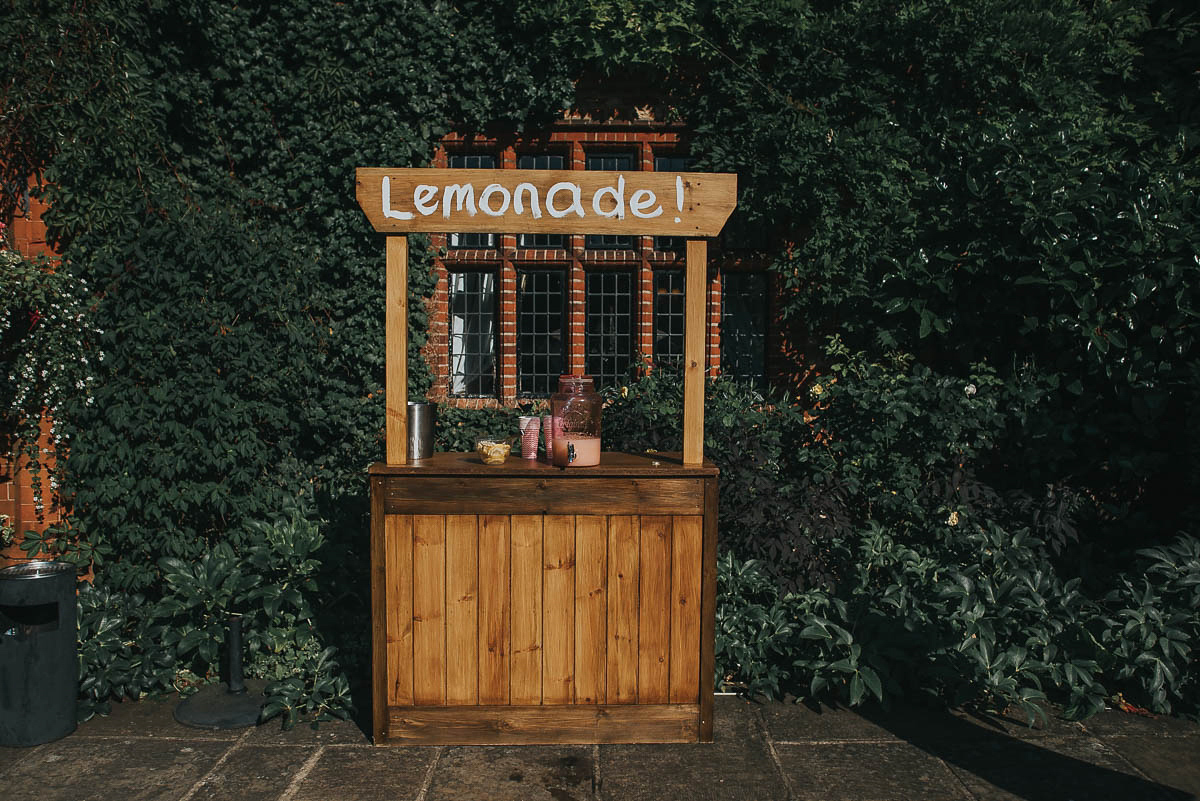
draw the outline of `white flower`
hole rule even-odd
[[[971,383],[964,388],[964,391],[967,397],[971,397],[977,394],[977,388],[975,384]]]

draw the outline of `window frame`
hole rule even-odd
[[[500,377],[499,318],[501,289],[499,269],[492,265],[480,268],[447,270],[447,338],[446,345],[448,360],[447,383],[447,395],[456,398],[498,398],[500,394]],[[463,352],[456,354],[455,343],[471,337],[486,337],[490,345],[491,379],[491,390],[473,391],[469,389],[471,382],[489,376],[484,372],[469,372],[465,370],[460,374],[457,370],[456,355],[459,360],[486,357],[488,353],[468,351],[464,346]],[[458,276],[490,277],[492,283],[490,295],[491,301],[490,313],[486,311],[467,312],[457,316],[455,310],[456,296],[461,292],[469,296],[474,293],[468,288],[455,291],[455,281]],[[461,333],[455,332],[455,319],[460,316],[465,320],[471,317],[481,319],[490,318],[490,333],[468,332],[466,323]],[[464,387],[462,391],[456,391],[456,385],[461,374]]]
[[[455,232],[446,234],[446,251],[479,250],[496,250],[497,233],[471,233]],[[479,152],[471,153],[459,153],[447,154],[447,168],[452,169],[499,169],[500,160],[495,154]],[[469,160],[471,159],[491,159],[491,166],[465,164],[455,165],[456,160]],[[469,244],[463,244],[464,237]]]
[[[516,346],[515,350],[516,394],[518,398],[532,398],[547,397],[556,391],[557,377],[566,372],[569,356],[569,316],[568,312],[570,287],[569,269],[565,266],[559,267],[551,265],[533,265],[516,267]],[[559,293],[563,299],[558,308],[559,364],[557,371],[549,370],[545,373],[524,373],[522,367],[526,356],[545,356],[549,358],[554,354],[525,353],[522,346],[527,337],[538,337],[538,332],[527,332],[523,329],[527,314],[535,315],[539,313],[536,309],[529,313],[523,308],[527,292],[538,292],[524,288],[525,277],[538,275],[558,275],[560,282]],[[538,389],[527,390],[523,385],[526,375],[533,379],[545,378],[547,383],[545,392]],[[544,314],[548,318],[553,316],[553,311],[547,310]]]
[[[735,271],[723,271],[721,288],[720,347],[720,364],[722,373],[738,379],[751,381],[756,388],[765,390],[769,383],[766,353],[767,333],[770,322],[769,293],[770,289],[770,276],[766,270],[739,270]],[[740,308],[735,299],[759,298],[758,311],[760,325],[752,326],[748,334],[735,331],[729,321]],[[750,339],[755,351],[753,358],[758,362],[759,372],[748,372],[737,369],[738,364],[730,364],[727,357],[735,347],[740,347],[741,340]],[[749,291],[734,289],[731,285],[753,277],[762,282],[760,288]]]
[[[641,299],[636,270],[627,268],[592,269],[584,270],[584,332],[583,353],[585,373],[592,376],[598,389],[608,385],[608,380],[619,381],[627,374],[635,359],[638,342],[637,302]],[[609,279],[617,281],[623,278],[627,283],[626,299],[628,308],[622,311],[593,313],[593,298],[599,298],[602,304],[605,297],[622,298],[619,291],[606,291],[602,288],[597,292],[593,292],[593,283]],[[594,321],[598,320],[601,327],[606,316],[616,321],[626,320],[627,330],[623,333],[619,330],[613,332],[595,331]],[[618,347],[607,353],[603,350],[603,342],[607,337],[618,341],[622,336],[628,340],[628,346],[625,350]],[[624,367],[606,371],[601,364],[598,370],[594,359],[604,360],[608,359],[625,360]],[[601,348],[599,352],[593,352],[593,337],[600,338]]]
[[[638,171],[639,158],[637,150],[596,150],[585,153],[584,170],[599,171],[607,170],[622,172],[633,172]],[[631,235],[611,234],[587,234],[584,239],[584,250],[618,250],[631,251],[636,249],[637,245],[636,237]],[[615,167],[611,168],[605,166],[591,167],[592,159],[621,158],[628,157],[630,166],[626,168]]]

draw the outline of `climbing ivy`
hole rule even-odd
[[[740,206],[722,247],[760,245],[781,289],[782,312],[820,341],[832,333],[869,363],[905,364],[923,387],[927,375],[985,375],[1018,401],[1019,413],[974,456],[977,475],[997,496],[1085,498],[1077,524],[1088,528],[1062,559],[1081,558],[1094,546],[1164,542],[1192,517],[1200,442],[1190,421],[1198,412],[1195,13],[1172,1],[378,0],[370,3],[14,0],[0,19],[0,215],[15,210],[14,181],[34,173],[52,210],[46,218],[62,258],[59,271],[93,292],[82,349],[105,355],[83,397],[63,403],[62,432],[70,437],[69,474],[64,477],[73,504],[70,538],[33,542],[32,551],[81,542],[99,592],[89,609],[128,616],[127,629],[157,632],[164,567],[220,554],[241,565],[263,544],[262,523],[285,509],[326,521],[320,559],[329,601],[263,635],[291,652],[303,675],[329,677],[331,643],[344,646],[343,670],[363,670],[362,642],[326,621],[366,609],[365,466],[383,454],[382,245],[354,203],[353,168],[426,165],[446,132],[540,130],[573,104],[591,104],[596,86],[619,86],[634,103],[688,122],[696,167],[739,173]],[[428,243],[414,237],[410,314],[410,393],[419,397],[431,384],[417,354],[426,334],[421,298],[432,292]],[[120,696],[163,685],[139,666],[128,681],[88,684]],[[281,696],[274,709],[307,709],[308,679],[276,682]],[[830,418],[883,426],[853,392]],[[288,652],[273,652],[260,671],[280,675]],[[193,651],[155,658],[162,667],[195,662]],[[820,369],[835,367],[819,348],[809,348]]]

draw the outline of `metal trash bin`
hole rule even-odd
[[[78,692],[76,571],[74,566],[63,562],[35,561],[0,569],[0,746],[30,746],[61,738],[76,729],[76,703]]]

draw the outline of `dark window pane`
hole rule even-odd
[[[633,154],[625,153],[621,154],[591,154],[586,157],[586,169],[591,170],[624,171],[633,171],[634,159]],[[585,247],[589,249],[633,249],[633,236],[604,234],[605,235],[588,235],[585,239]]]
[[[448,249],[486,249],[495,247],[495,233],[450,233],[448,237]],[[474,154],[472,155],[449,155],[448,160],[449,167],[455,169],[496,169],[496,160],[494,156],[486,154]]]
[[[685,276],[683,270],[656,270],[654,274],[654,359],[660,363],[679,361],[684,354],[685,292]]]
[[[495,336],[495,275],[488,272],[450,273],[449,279],[451,394],[467,396],[493,396],[496,392]]]
[[[557,377],[564,372],[565,358],[564,338],[566,302],[564,292],[565,276],[562,270],[520,270],[518,275],[518,392],[523,395],[548,395],[557,389]]]
[[[536,169],[559,170],[566,169],[565,156],[552,154],[519,155],[517,169]],[[518,234],[518,246],[524,248],[562,249],[566,247],[564,234],[553,234],[539,233],[537,234]]]
[[[656,156],[654,162],[654,171],[659,172],[688,172],[692,160],[688,157],[680,156]],[[654,250],[668,252],[682,252],[685,248],[685,237],[654,237]]]
[[[728,375],[751,380],[760,388],[765,388],[765,347],[767,323],[767,278],[765,273],[739,273],[725,272],[723,276],[722,289],[721,358],[722,372]]]
[[[586,300],[585,344],[587,373],[593,377],[597,387],[610,385],[623,379],[632,364],[634,339],[633,334],[633,287],[634,277],[632,272],[594,271],[587,273],[585,286]]]

